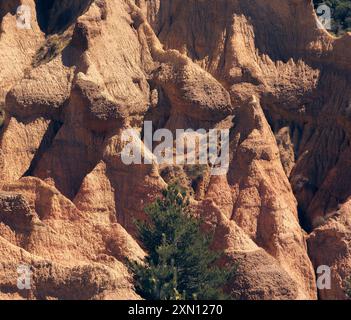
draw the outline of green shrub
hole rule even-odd
[[[183,189],[186,192],[187,196],[193,196],[194,192],[194,191],[191,186],[191,181],[185,172],[183,167],[181,166],[167,166],[163,168],[160,171],[161,176],[168,185],[177,185]]]
[[[169,186],[163,193],[163,198],[156,201],[145,210],[150,222],[138,222],[137,226],[140,239],[148,255],[143,263],[129,262],[130,269],[134,276],[136,292],[143,298],[149,300],[166,300],[223,299],[230,298],[223,291],[223,287],[234,274],[235,268],[217,267],[216,262],[221,254],[214,252],[209,247],[213,238],[200,230],[201,220],[194,217],[189,207],[189,203],[186,197],[186,193],[176,186]]]
[[[167,184],[172,185],[178,185],[186,191],[187,196],[195,197],[198,201],[203,198],[198,193],[204,193],[206,188],[205,186],[209,181],[209,165],[194,164],[196,165],[173,166],[169,166],[165,167],[160,170],[161,175]]]
[[[192,181],[197,181],[203,178],[209,166],[205,165],[195,164],[197,165],[189,165],[185,166],[185,171],[186,173]]]
[[[34,56],[32,63],[32,67],[37,67],[41,65],[49,62],[59,55],[68,46],[71,41],[73,34],[73,27],[61,34],[56,34],[48,36],[43,44],[37,51]]]
[[[5,111],[0,105],[0,128],[4,125],[6,114],[5,115]]]

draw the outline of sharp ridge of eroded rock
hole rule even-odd
[[[224,251],[226,263],[239,263],[239,276],[228,285],[239,299],[344,299],[345,278],[350,274],[351,262],[349,256],[350,208],[348,199],[351,195],[350,180],[350,60],[351,38],[349,33],[338,39],[318,28],[312,2],[304,0],[203,0],[149,0],[105,0],[49,1],[46,8],[40,0],[5,0],[0,5],[0,106],[7,114],[0,132],[0,264],[0,298],[63,299],[138,299],[125,263],[125,258],[142,259],[145,253],[136,239],[135,219],[145,219],[144,207],[158,197],[168,182],[158,164],[125,166],[121,159],[123,129],[134,128],[142,130],[144,120],[155,120],[155,128],[165,127],[173,132],[177,129],[224,128],[230,130],[230,164],[228,174],[204,179],[191,206],[214,232],[214,248]],[[15,285],[17,265],[32,264],[35,284],[26,297]],[[322,264],[330,265],[333,272],[333,289],[328,292],[317,292],[315,271]],[[20,3],[31,7],[31,30],[17,29],[15,11]]]

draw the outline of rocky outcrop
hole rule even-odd
[[[279,152],[272,132],[257,101],[253,99],[237,113],[237,118],[233,120],[237,123],[232,132],[232,148],[233,156],[227,177],[233,201],[233,208],[231,218],[261,247],[278,260],[288,273],[297,283],[302,295],[306,294],[305,298],[310,297],[315,297],[315,282],[313,270],[307,254],[304,233],[299,225],[296,202],[287,178],[280,161]]]
[[[244,300],[248,299],[253,300],[259,300],[302,299],[307,298],[304,292],[300,291],[298,285],[290,275],[284,269],[279,262],[254,242],[236,222],[226,217],[212,200],[205,200],[196,205],[197,210],[205,220],[206,231],[211,230],[214,234],[213,249],[224,252],[223,263],[237,266],[237,273],[228,285],[228,290],[235,299]]]
[[[71,1],[7,0],[0,3],[0,110],[4,110],[0,133],[0,299],[138,299],[126,266],[126,259],[141,259],[145,254],[136,240],[134,220],[145,218],[144,207],[158,197],[169,181],[148,150],[142,154],[142,164],[125,165],[122,160],[122,151],[126,143],[122,138],[124,130],[133,128],[141,134],[132,142],[142,150],[143,120],[153,120],[154,128],[183,129],[228,129],[230,133],[230,161],[228,174],[200,178],[201,185],[195,185],[182,166],[173,171],[184,174],[188,190],[193,189],[196,198],[191,201],[194,210],[215,233],[213,247],[226,253],[223,263],[238,264],[238,275],[228,283],[228,289],[239,299],[317,299],[315,270],[322,264],[332,267],[333,287],[327,292],[319,292],[319,297],[327,299],[344,298],[345,280],[350,273],[349,248],[350,179],[349,152],[350,58],[345,54],[351,47],[350,34],[336,39],[318,28],[311,0],[219,0],[161,0],[83,0]],[[16,287],[18,265],[31,265],[32,285],[31,290],[21,290]],[[17,29],[15,11],[20,3],[31,8],[31,29]]]
[[[331,268],[330,272],[331,278],[330,283],[322,283],[328,288],[322,287],[319,291],[319,295],[321,299],[329,300],[336,299],[343,300],[348,298],[346,294],[348,288],[350,290],[350,271],[351,273],[350,262],[351,257],[350,254],[351,225],[350,215],[351,205],[349,200],[339,208],[339,210],[332,213],[324,221],[320,221],[320,226],[312,232],[308,239],[308,246],[311,260],[316,267],[321,266],[327,266]]]
[[[139,298],[134,292],[130,283],[130,277],[124,264],[126,258],[139,259],[143,257],[143,251],[122,226],[115,221],[115,217],[110,217],[110,212],[94,211],[99,217],[81,211],[69,200],[60,194],[58,190],[39,179],[31,177],[22,179],[15,183],[5,185],[0,195],[0,202],[1,222],[0,229],[1,235],[0,240],[2,249],[0,278],[5,280],[1,284],[3,294],[19,295],[24,298],[29,297],[35,299],[97,299],[108,298],[114,299]],[[17,279],[17,268],[21,265],[27,265],[31,267],[33,285],[30,290],[20,290],[16,287]]]
[[[300,0],[282,1],[259,0],[254,3],[246,1],[220,1],[215,4],[209,1],[190,1],[185,9],[181,1],[154,1],[149,5],[145,5],[145,9],[155,22],[154,27],[165,46],[185,53],[221,82],[231,95],[232,101],[241,105],[254,94],[259,97],[266,116],[277,137],[281,142],[281,130],[287,129],[285,140],[291,141],[290,147],[282,148],[282,157],[296,196],[306,225],[306,229],[313,228],[315,219],[335,209],[338,203],[343,203],[349,195],[349,184],[343,184],[344,189],[340,193],[330,177],[334,168],[346,152],[349,131],[347,117],[350,98],[349,77],[350,62],[348,56],[341,53],[341,48],[345,49],[350,46],[350,35],[346,34],[341,38],[334,38],[325,31],[317,28],[316,18],[311,1]],[[165,22],[172,16],[172,25]],[[343,175],[347,174],[342,161]],[[337,199],[333,200],[334,193],[338,194]],[[290,154],[294,149],[295,157]],[[159,8],[155,17],[155,8]],[[275,21],[274,26],[269,21]]]

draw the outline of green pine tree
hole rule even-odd
[[[200,230],[202,221],[194,217],[189,209],[189,203],[186,197],[186,193],[177,186],[173,185],[164,190],[162,199],[157,200],[145,210],[149,218],[149,222],[137,222],[137,227],[140,239],[148,255],[143,263],[129,262],[130,268],[134,276],[136,291],[146,300],[190,300],[225,299],[230,298],[223,291],[223,287],[235,273],[235,267],[217,267],[216,262],[221,255],[209,249],[212,237]]]

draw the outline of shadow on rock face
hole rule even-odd
[[[89,7],[94,0],[77,0],[73,1],[63,0],[35,0],[38,22],[40,27],[42,31],[48,35],[56,33],[60,33],[64,31],[71,25],[75,22],[77,18],[85,12]]]
[[[13,1],[11,0],[2,0],[0,3],[0,25],[1,25],[3,17],[7,14],[10,13],[13,15],[15,14],[18,7],[19,5],[20,7],[20,1],[18,0]]]

